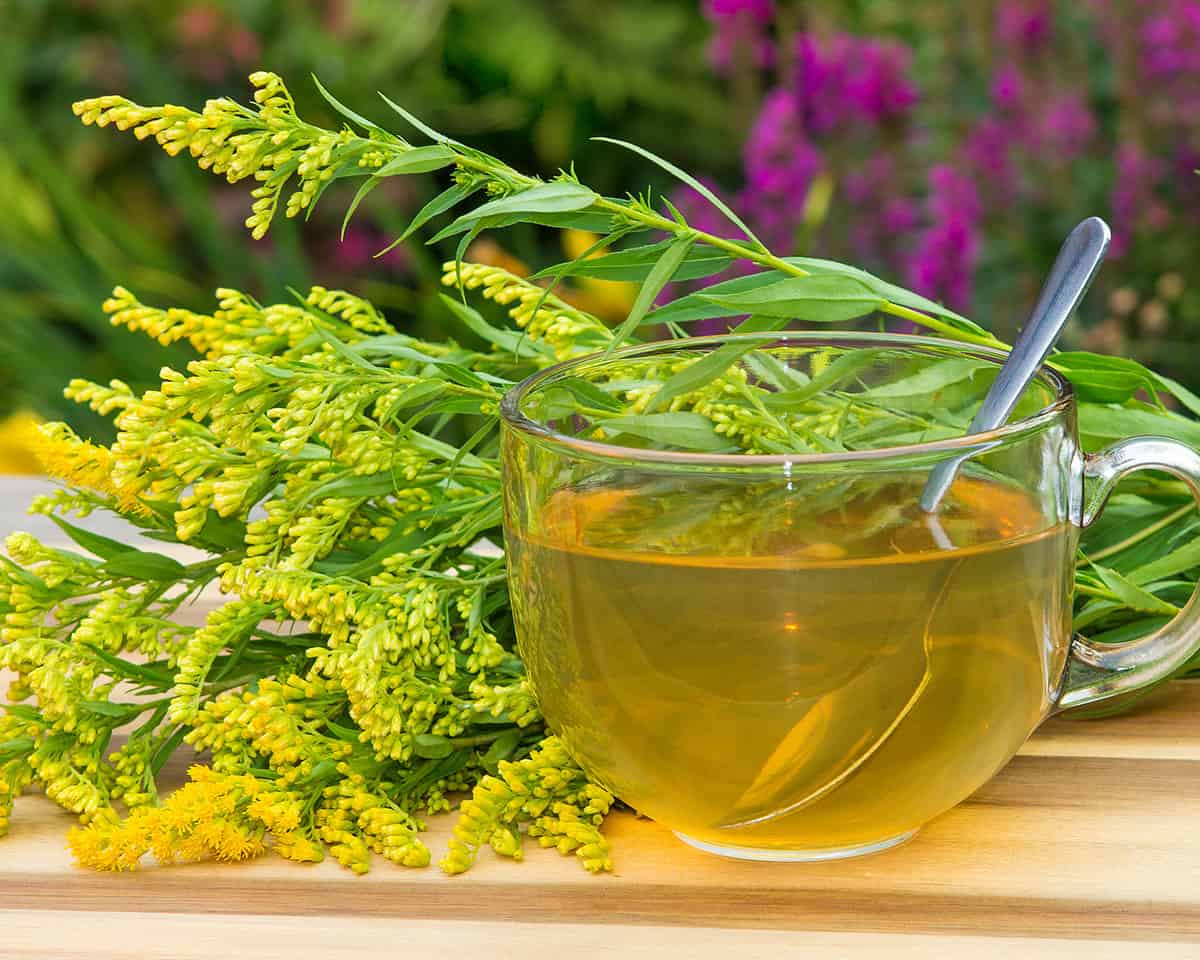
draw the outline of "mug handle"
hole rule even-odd
[[[1169,677],[1200,648],[1200,583],[1182,610],[1166,625],[1146,637],[1119,644],[1095,644],[1076,634],[1073,640],[1064,684],[1056,705],[1058,711],[1090,704],[1139,689]],[[1160,437],[1144,437],[1121,441],[1083,460],[1084,489],[1079,525],[1085,528],[1098,517],[1114,487],[1124,476],[1136,470],[1152,469],[1170,473],[1187,484],[1200,505],[1200,454],[1183,443]],[[1089,492],[1088,481],[1094,482]]]

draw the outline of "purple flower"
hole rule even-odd
[[[1015,65],[1007,64],[997,70],[993,76],[990,89],[991,97],[996,106],[1003,111],[1016,112],[1022,108],[1024,97],[1024,82],[1020,72]]]
[[[968,310],[971,304],[974,272],[978,255],[979,243],[977,233],[968,223],[961,221],[947,221],[933,226],[922,235],[916,252],[910,264],[908,280],[913,289],[923,295],[942,302],[954,309]]]
[[[1037,149],[1055,161],[1068,161],[1077,157],[1085,152],[1096,132],[1096,122],[1091,110],[1080,95],[1073,93],[1066,93],[1050,100],[1040,112],[1035,122],[1033,138]]]
[[[773,0],[705,0],[704,13],[715,29],[708,50],[709,60],[718,71],[724,72],[731,69],[743,54],[755,66],[764,69],[773,65],[775,52],[768,33],[775,12]]]
[[[969,309],[972,299],[974,275],[977,264],[980,242],[978,226],[980,211],[978,192],[970,178],[946,165],[932,167],[929,173],[930,193],[926,203],[934,223],[920,237],[917,248],[909,264],[908,281],[916,291],[958,309]]]
[[[757,23],[765,25],[771,22],[775,13],[774,0],[704,0],[704,14],[710,21],[717,23],[733,19],[748,18]]]
[[[996,11],[996,34],[1001,43],[1011,49],[1030,55],[1040,52],[1047,44],[1053,32],[1053,13],[1051,0],[1004,0]]]
[[[1114,257],[1120,257],[1130,250],[1133,235],[1139,226],[1145,223],[1161,226],[1166,218],[1166,210],[1154,199],[1157,189],[1166,172],[1161,161],[1145,152],[1139,144],[1125,142],[1116,149],[1114,184],[1111,196],[1113,231],[1111,252]]]
[[[909,246],[904,236],[915,228],[920,218],[920,206],[905,194],[901,167],[892,153],[880,152],[869,156],[844,176],[842,183],[846,202],[852,207],[852,215],[847,217],[849,242],[856,258],[876,268],[898,268],[904,264],[904,252]]]
[[[883,208],[880,219],[882,225],[885,230],[894,235],[906,233],[915,227],[918,217],[918,203],[910,198],[897,196],[887,200]]]
[[[829,39],[822,47],[814,35],[802,33],[795,37],[794,66],[792,85],[796,104],[803,128],[814,134],[827,133],[835,128],[845,115],[845,63],[848,53],[846,36],[839,35]]]
[[[966,222],[974,222],[981,216],[981,208],[979,194],[972,179],[949,165],[941,164],[931,168],[928,175],[930,193],[927,202],[930,211],[934,218],[941,221],[958,220]]]
[[[1016,181],[1012,158],[1014,133],[1013,125],[994,117],[983,117],[970,127],[962,147],[963,158],[977,180],[988,183],[990,200],[1003,202],[1011,197],[1016,187]]]
[[[1141,39],[1141,67],[1149,77],[1168,78],[1182,74],[1194,74],[1200,71],[1200,3],[1195,0],[1171,0],[1161,12],[1147,20],[1143,27]]]
[[[1160,0],[1154,14],[1146,19],[1141,29],[1137,65],[1143,82],[1151,93],[1145,104],[1145,116],[1152,127],[1194,131],[1200,111],[1200,2],[1196,0]]]
[[[903,114],[917,101],[917,91],[908,76],[911,57],[907,48],[894,42],[837,34],[820,40],[812,34],[803,33],[796,36],[792,84],[805,128],[814,135],[826,134],[857,121],[873,125]]]
[[[912,56],[907,48],[895,43],[864,38],[857,43],[857,48],[850,62],[845,83],[846,102],[862,119],[877,123],[902,114],[917,102],[917,90],[907,76]]]
[[[756,223],[763,228],[765,243],[772,237],[786,248],[800,216],[812,181],[824,164],[822,155],[807,137],[794,97],[786,89],[778,88],[768,93],[742,152],[747,182],[743,203]]]

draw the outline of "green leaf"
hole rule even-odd
[[[700,452],[718,452],[732,449],[731,441],[717,433],[711,421],[699,414],[692,412],[679,411],[666,413],[619,416],[599,421],[598,425],[611,434],[624,433],[662,445]]]
[[[458,157],[450,148],[441,144],[436,144],[410,148],[404,153],[371,172],[370,178],[358,188],[343,218],[340,237],[344,239],[345,232],[353,215],[364,198],[385,178],[398,175],[410,175],[435,171],[453,164]]]
[[[697,320],[728,316],[729,311],[713,302],[710,298],[715,295],[733,295],[761,288],[779,281],[784,276],[776,271],[765,271],[760,273],[734,278],[707,287],[700,291],[687,294],[653,310],[644,319],[643,324],[676,323],[687,323]]]
[[[403,436],[407,441],[417,449],[448,462],[454,461],[459,454],[458,448],[437,439],[416,431],[410,431]],[[461,462],[470,467],[477,467],[486,468],[492,465],[473,455],[469,454],[462,458]]]
[[[1183,385],[1171,378],[1156,374],[1155,377],[1159,385],[1182,403],[1193,414],[1200,415],[1200,397]]]
[[[717,348],[668,378],[655,394],[646,408],[647,413],[655,413],[664,409],[676,398],[706,385],[726,372],[741,356],[754,350],[760,345],[758,341],[748,343],[731,343]]]
[[[446,360],[439,360],[435,362],[439,371],[449,380],[462,386],[474,389],[483,389],[486,385],[486,381],[477,374],[459,364]]]
[[[173,581],[181,579],[185,574],[186,568],[175,559],[158,553],[130,550],[112,557],[107,560],[102,569],[105,574],[115,577],[129,577],[146,580],[163,581]]]
[[[523,332],[498,328],[491,325],[473,308],[443,293],[439,293],[440,300],[451,312],[473,332],[485,340],[520,359],[523,350],[527,356],[541,355],[552,356],[554,351],[545,344],[531,339]]]
[[[480,221],[470,225],[468,230],[464,233],[456,247],[454,259],[455,267],[455,282],[464,301],[466,295],[462,280],[462,265],[468,248],[473,241],[486,227],[486,222]]]
[[[390,108],[402,117],[414,127],[435,142],[453,146],[462,146],[458,142],[428,126],[418,118],[380,92],[379,95]]]
[[[1128,575],[1128,579],[1135,584],[1142,585],[1200,567],[1200,539],[1195,539],[1172,551],[1135,569]]]
[[[1170,618],[1161,616],[1152,616],[1139,619],[1131,623],[1093,634],[1090,638],[1093,642],[1103,644],[1113,644],[1124,643],[1142,638],[1154,632],[1169,622]]]
[[[144,664],[139,664],[114,655],[99,647],[89,644],[83,644],[93,656],[102,661],[109,668],[106,672],[110,676],[128,679],[140,685],[165,689],[172,685],[175,673]]]
[[[439,380],[424,380],[414,384],[404,391],[390,403],[388,410],[389,417],[398,411],[418,406],[444,394],[446,389],[443,383]]]
[[[131,545],[97,534],[74,525],[59,516],[51,514],[49,518],[80,547],[101,558],[107,560],[136,549]]]
[[[916,395],[930,395],[932,399],[940,391],[953,384],[972,379],[983,370],[996,371],[995,364],[970,358],[952,358],[931,363],[914,374],[894,381],[869,388],[862,393],[863,397],[875,400],[898,397],[908,397]]]
[[[1124,358],[1105,356],[1087,352],[1064,352],[1052,355],[1050,365],[1064,374],[1071,382],[1080,400],[1107,403],[1123,403],[1136,395],[1139,390],[1145,390],[1153,394],[1158,387],[1157,378],[1149,371],[1136,362]]]
[[[296,787],[301,789],[328,782],[338,778],[338,761],[330,758],[326,758],[316,763],[308,774],[296,782]]]
[[[547,398],[553,390],[563,390],[571,394],[577,401],[585,406],[597,409],[617,412],[623,409],[623,405],[617,398],[606,392],[594,384],[579,377],[567,377],[555,382],[545,390]],[[566,413],[575,412],[570,404],[566,404]]]
[[[744,235],[760,248],[766,250],[765,246],[733,210],[729,207],[707,187],[695,178],[670,162],[637,145],[617,139],[604,137],[594,137],[593,140],[610,143],[639,154],[657,165],[689,186],[701,195],[730,221],[742,231]]]
[[[709,293],[701,296],[733,313],[753,313],[785,317],[802,321],[826,323],[850,320],[874,312],[881,304],[881,298],[858,279],[830,274],[785,279],[761,288],[734,295]]]
[[[373,176],[366,180],[355,193],[344,215],[339,234],[339,242],[344,240],[348,225],[353,215],[364,198],[381,182],[381,178]]]
[[[582,276],[605,280],[639,282],[646,278],[662,254],[673,241],[669,239],[660,242],[638,246],[586,259],[576,259],[547,268],[534,275],[531,279],[550,277]],[[726,269],[733,261],[730,256],[703,244],[698,244],[689,251],[676,273],[675,280],[686,280],[706,277]]]
[[[366,498],[388,496],[397,490],[397,479],[389,471],[377,474],[367,475],[358,475],[347,473],[323,483],[309,495],[309,499],[320,497]]]
[[[753,315],[746,318],[729,331],[733,334],[740,334],[761,333],[778,331],[786,327],[789,323],[788,318],[765,315]],[[764,338],[757,341],[760,345],[771,342]]]
[[[1126,609],[1123,604],[1116,601],[1097,598],[1092,598],[1078,611],[1073,619],[1073,628],[1077,631],[1082,631],[1093,624],[1102,620],[1117,611]]]
[[[456,184],[436,196],[424,205],[409,224],[403,233],[394,241],[374,255],[377,258],[384,255],[398,245],[406,241],[413,233],[430,220],[449,210],[482,188],[483,183],[473,183]]]
[[[764,403],[767,408],[773,410],[788,410],[853,377],[872,364],[886,351],[882,350],[862,349],[843,354],[824,366],[819,373],[806,384],[795,389],[769,395],[764,398]]]
[[[805,270],[814,275],[839,275],[857,280],[874,292],[893,303],[919,310],[954,321],[973,333],[986,333],[983,328],[961,315],[936,302],[897,285],[884,280],[864,270],[834,261],[819,258],[789,257],[784,261]]]
[[[747,360],[747,366],[761,382],[779,392],[806,386],[812,379],[806,374],[793,368],[767,351],[751,355]]]
[[[660,292],[673,277],[694,243],[694,235],[684,235],[672,241],[665,249],[656,262],[640,288],[629,314],[614,333],[612,341],[608,349],[612,350],[626,340],[634,329],[638,327]]]
[[[83,709],[92,714],[114,718],[123,717],[130,713],[130,704],[118,704],[107,701],[89,700],[82,700],[78,703]]]
[[[179,725],[162,743],[158,748],[151,759],[149,767],[152,776],[157,776],[166,762],[183,742],[189,728],[184,725]]]
[[[424,733],[415,735],[414,740],[414,752],[417,756],[427,759],[439,759],[447,757],[455,750],[454,746],[448,738],[439,735]]]
[[[223,550],[232,550],[243,546],[245,534],[245,523],[235,517],[222,517],[215,510],[209,509],[203,526],[196,538],[197,542]],[[170,541],[178,542],[172,534]]]
[[[334,110],[345,118],[365,129],[379,133],[387,134],[380,127],[349,108],[334,97],[322,84],[315,74],[310,74],[311,78],[319,93]]]
[[[351,349],[349,345],[325,328],[322,324],[314,322],[312,328],[320,340],[327,344],[338,356],[363,370],[373,374],[378,373],[378,369],[363,357],[361,352]],[[332,325],[338,323],[337,319],[313,304],[307,304],[303,297],[293,288],[288,288],[298,301],[305,304],[305,309],[317,314],[324,318]]]
[[[448,227],[446,231],[453,231],[457,227],[470,227],[492,217],[510,215],[524,216],[534,213],[560,213],[582,210],[593,205],[600,196],[581,184],[565,181],[556,181],[549,183],[543,183],[491,201],[461,216]]]
[[[481,763],[487,768],[494,770],[500,761],[508,759],[516,750],[524,735],[524,731],[518,728],[514,728],[501,733],[491,744],[481,759]]]
[[[1089,448],[1116,440],[1145,435],[1157,435],[1176,439],[1195,448],[1200,448],[1200,423],[1176,414],[1141,406],[1120,406],[1090,403],[1081,403],[1078,408],[1080,432]]]
[[[1177,607],[1160,599],[1126,578],[1113,569],[1092,563],[1089,568],[1095,571],[1107,589],[1129,608],[1142,612],[1171,615],[1178,612]]]
[[[756,350],[765,342],[759,338],[747,342],[731,342],[711,351],[667,379],[652,398],[646,409],[646,413],[655,413],[664,409],[677,397],[700,388],[722,375],[741,357]],[[738,327],[735,333],[751,333],[776,329],[787,321],[780,318],[752,317]]]
[[[426,244],[434,244],[450,237],[473,229],[477,232],[499,229],[514,225],[531,224],[546,226],[558,229],[576,229],[588,232],[604,233],[612,227],[612,216],[602,211],[585,209],[578,211],[538,213],[515,213],[488,217],[476,223],[455,221],[440,230],[428,240]]]
[[[20,737],[0,742],[0,764],[25,755],[32,753],[36,746],[36,741],[30,737]],[[9,708],[9,713],[16,712]]]
[[[443,143],[423,146],[411,148],[404,153],[388,162],[373,172],[373,177],[380,178],[396,175],[416,174],[435,171],[453,164],[457,158],[457,154]]]

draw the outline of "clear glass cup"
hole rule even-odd
[[[1118,479],[1135,469],[1167,470],[1200,491],[1200,455],[1161,437],[1127,440],[1093,456],[1080,452],[1071,384],[1048,368],[1038,373],[1006,427],[968,437],[962,435],[1005,354],[927,338],[863,334],[768,333],[670,341],[571,360],[532,376],[505,396],[502,413],[506,544],[517,639],[545,717],[589,775],[696,847],[728,856],[775,860],[827,859],[873,852],[900,842],[987,782],[1050,713],[1133,690],[1167,676],[1200,647],[1196,601],[1154,635],[1119,645],[1095,645],[1071,634],[1073,567],[1080,530],[1096,516]],[[952,457],[961,463],[956,480],[935,515],[922,514],[917,499],[933,465]]]

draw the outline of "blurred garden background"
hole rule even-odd
[[[0,448],[33,416],[64,418],[101,437],[106,427],[59,394],[71,375],[149,385],[162,365],[185,356],[109,325],[98,305],[117,282],[132,288],[144,302],[208,309],[217,286],[239,287],[267,299],[316,283],[364,293],[400,322],[427,333],[448,321],[435,297],[444,251],[411,244],[375,258],[435,189],[390,181],[370,195],[339,244],[346,197],[326,199],[307,225],[277,224],[269,240],[253,241],[241,225],[249,207],[246,185],[230,186],[135,139],[82,127],[68,108],[77,98],[118,91],[140,102],[200,105],[211,96],[248,97],[245,75],[261,66],[289,79],[301,113],[325,125],[336,120],[306,79],[313,72],[344,102],[384,123],[393,118],[374,95],[380,89],[435,126],[532,172],[548,175],[574,159],[588,184],[610,193],[662,188],[698,225],[718,233],[724,222],[638,157],[588,140],[605,134],[641,143],[717,186],[775,251],[845,259],[938,299],[1009,337],[1023,318],[1063,235],[1084,215],[1100,214],[1114,226],[1113,255],[1068,337],[1071,346],[1134,357],[1196,387],[1200,368],[1189,360],[1200,337],[1200,222],[1200,0],[848,0],[839,3],[774,0],[204,0],[7,0],[0,48]],[[506,231],[471,257],[542,265],[562,257],[557,233]],[[593,284],[572,294],[613,319],[629,306],[625,288]]]

